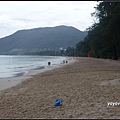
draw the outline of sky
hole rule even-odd
[[[95,17],[91,17],[91,13],[95,12],[95,8],[93,7],[96,7],[98,3],[97,1],[0,1],[0,38],[11,35],[12,34],[19,30],[28,29],[30,29],[42,27],[52,27],[61,25],[72,26],[82,31],[86,30],[86,28],[90,27],[94,22]]]

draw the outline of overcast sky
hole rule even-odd
[[[52,27],[61,25],[72,26],[82,31],[83,31],[94,23],[94,18],[90,15],[95,11],[94,7],[99,3],[96,1],[0,1],[0,38],[10,35],[19,30],[25,29],[29,29],[41,27]]]

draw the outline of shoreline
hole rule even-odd
[[[120,82],[117,80],[120,79],[120,61],[117,61],[105,59],[90,58],[84,57],[75,57],[74,59],[75,61],[71,64],[67,64],[60,67],[37,74],[19,84],[18,85],[0,92],[0,118],[90,118],[96,118],[101,119],[105,118],[107,119],[112,118],[116,119],[120,118],[119,109],[120,111],[120,98],[119,94],[120,90]],[[62,106],[54,107],[54,103],[58,98],[62,100]],[[105,84],[101,83],[105,82]]]
[[[6,89],[10,88],[19,84],[23,81],[28,80],[28,79],[34,77],[32,76],[43,72],[44,72],[55,69],[56,68],[58,68],[71,63],[75,61],[71,56],[69,60],[67,56],[66,58],[68,59],[65,59],[69,62],[67,63],[55,64],[51,63],[53,64],[47,66],[46,67],[42,66],[38,68],[27,70],[27,72],[21,72],[15,75],[14,77],[0,78],[0,91],[2,91]]]

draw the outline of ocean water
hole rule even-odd
[[[30,55],[0,55],[0,78],[5,78],[14,77],[23,76],[23,75],[28,73],[29,70],[39,70],[37,69],[41,70],[44,69],[48,66],[48,62],[51,62],[51,65],[59,65],[63,63],[63,59],[64,60],[68,59],[66,57],[54,56],[46,56]]]

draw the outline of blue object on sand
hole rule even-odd
[[[58,99],[57,99],[54,104],[54,106],[58,106],[62,105],[62,100]]]

